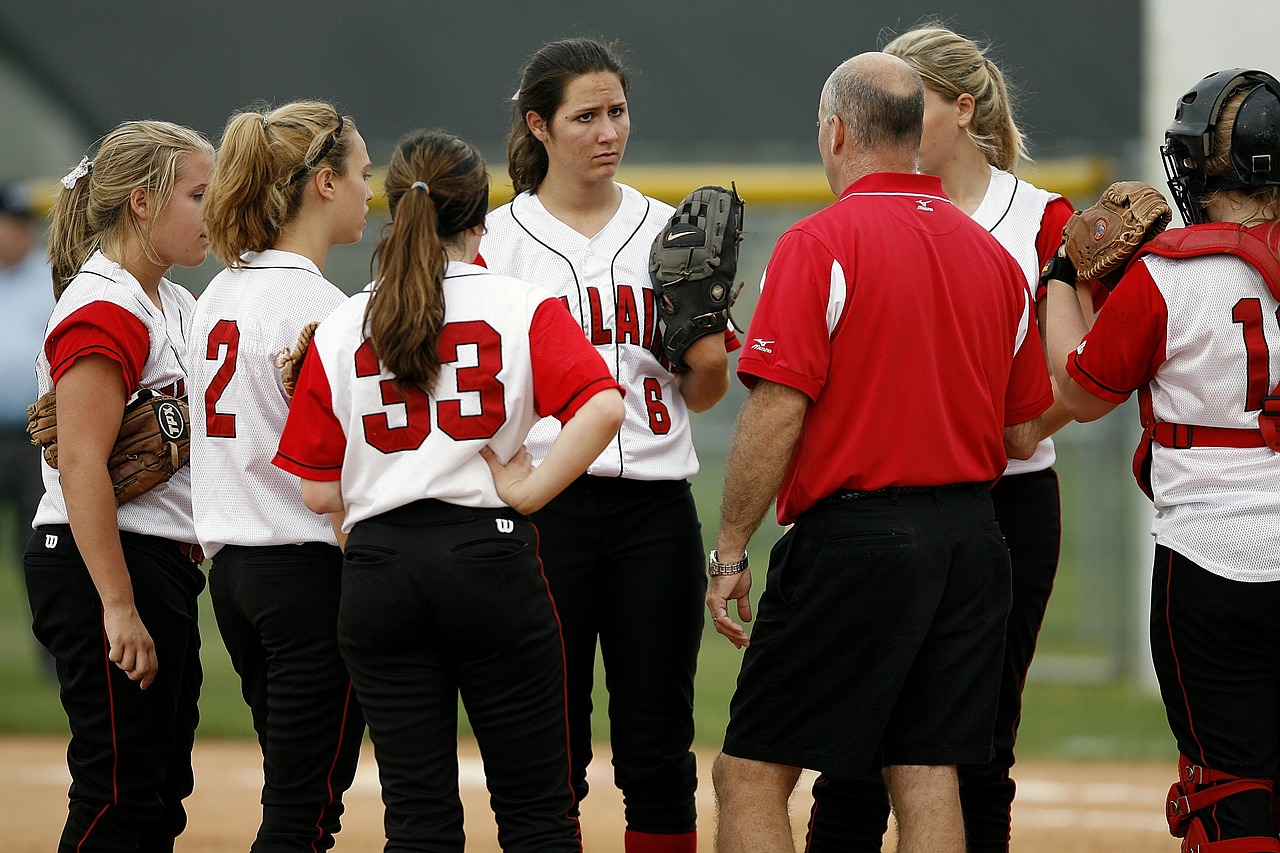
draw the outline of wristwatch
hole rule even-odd
[[[744,551],[742,559],[731,563],[720,562],[717,550],[713,549],[708,556],[708,574],[712,576],[731,575],[740,573],[748,567],[748,554]]]

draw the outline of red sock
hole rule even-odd
[[[624,848],[627,853],[697,853],[697,831],[675,834],[665,834],[645,833],[626,830],[624,838]]]

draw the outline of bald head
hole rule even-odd
[[[854,144],[865,150],[885,149],[918,149],[923,119],[923,89],[919,74],[900,58],[881,52],[868,52],[850,58],[834,70],[824,85],[822,95],[823,116],[838,115],[849,130]]]

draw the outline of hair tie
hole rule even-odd
[[[86,155],[74,169],[60,180],[63,187],[69,190],[74,188],[78,180],[91,172],[93,163]]]
[[[264,113],[261,117],[261,126],[264,131],[268,128],[268,118]]]
[[[419,180],[412,183],[410,187],[412,189],[420,189],[430,194],[430,188],[428,184],[423,181]]]

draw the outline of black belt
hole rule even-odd
[[[845,489],[839,489],[823,499],[824,502],[837,503],[882,498],[894,499],[903,495],[938,494],[959,490],[970,490],[976,495],[990,490],[991,482],[963,482],[933,486],[896,486],[886,487],[876,490],[865,491]]]

